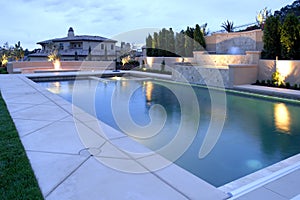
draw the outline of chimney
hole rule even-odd
[[[70,27],[68,31],[68,35],[66,36],[70,37],[74,37],[75,35],[74,36],[74,31],[72,27]]]

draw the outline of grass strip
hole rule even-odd
[[[14,199],[23,200],[38,200],[43,199],[43,197],[37,181],[25,152],[24,148],[20,140],[18,133],[14,124],[7,109],[6,105],[0,93],[0,199],[7,200],[16,200]]]

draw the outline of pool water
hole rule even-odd
[[[226,92],[227,110],[225,123],[220,137],[217,143],[209,154],[203,158],[199,158],[199,149],[202,143],[210,122],[211,114],[211,102],[208,89],[201,87],[193,86],[199,102],[200,118],[198,131],[195,139],[192,144],[187,150],[175,163],[185,169],[197,176],[218,187],[287,158],[299,153],[300,151],[300,105],[274,101],[269,99],[257,98],[249,96]],[[119,80],[104,82],[93,80],[76,80],[76,84],[84,85],[88,88],[93,82],[97,84],[95,96],[95,106],[97,117],[104,122],[117,129],[120,129],[114,119],[111,108],[111,99],[114,91],[122,91],[134,86],[139,85],[138,89],[134,92],[129,102],[129,110],[132,118],[138,125],[146,125],[150,122],[149,111],[152,105],[159,104],[164,107],[167,115],[166,123],[162,130],[156,135],[147,139],[142,139],[132,138],[152,149],[155,150],[161,147],[170,141],[174,136],[181,120],[181,115],[187,115],[181,112],[179,103],[175,95],[169,89],[159,82],[154,80]],[[37,83],[71,102],[74,85],[74,81],[61,81],[57,82],[43,82]],[[185,90],[187,86],[180,84],[175,85],[181,90]],[[166,84],[176,84],[174,83],[163,83]],[[157,114],[155,117],[160,118]]]

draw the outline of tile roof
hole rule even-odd
[[[70,37],[56,38],[47,40],[36,43],[39,44],[46,44],[52,42],[60,42],[77,41],[88,41],[105,42],[116,42],[118,41],[114,40],[99,36],[82,35],[77,35],[75,36]]]

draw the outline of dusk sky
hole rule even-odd
[[[278,10],[282,7],[293,3],[293,0],[253,0],[249,1],[237,0],[210,0],[206,1],[202,0],[173,0],[153,1],[145,0],[141,1],[127,0],[120,1],[114,0],[107,1],[91,0],[13,0],[7,1],[1,0],[0,3],[1,28],[0,33],[0,45],[2,46],[7,41],[11,46],[20,41],[23,48],[30,50],[41,47],[35,43],[45,40],[60,37],[65,37],[69,27],[73,27],[76,35],[96,35],[111,38],[122,33],[138,29],[151,28],[168,28],[172,27],[174,31],[179,31],[189,26],[194,27],[197,22],[200,25],[208,22],[208,29],[212,32],[222,29],[221,25],[225,20],[233,21],[235,26],[251,23],[255,22],[255,18],[258,12],[266,7],[273,11]],[[134,43],[143,43],[146,36],[150,29],[146,29],[146,31],[142,31],[144,35],[139,34],[140,37],[129,37],[127,42]]]

